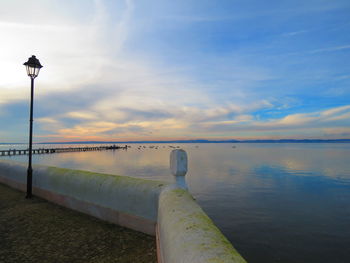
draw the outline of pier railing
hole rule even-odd
[[[32,154],[51,154],[55,153],[72,152],[78,152],[93,151],[112,150],[123,149],[127,149],[128,147],[127,145],[123,146],[110,145],[108,146],[103,146],[83,147],[72,147],[52,148],[42,148],[32,149]],[[25,155],[29,154],[29,149],[9,149],[7,150],[0,150],[0,156]]]

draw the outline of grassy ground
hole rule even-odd
[[[102,221],[81,213],[70,210],[48,202],[35,196],[31,200],[25,199],[25,193],[17,191],[0,184],[0,262],[9,263],[16,262],[87,262],[156,262],[156,251],[155,238],[150,236],[108,223]]]

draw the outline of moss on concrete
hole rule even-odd
[[[199,262],[238,262],[242,263],[246,262],[234,248],[232,245],[214,224],[211,220],[194,200],[192,196],[186,191],[182,189],[170,189],[165,191],[161,194],[160,201],[160,216],[161,238],[167,243],[165,253],[170,262],[175,262],[179,259],[182,259],[182,262],[190,262],[194,257]]]
[[[147,180],[133,177],[112,175],[78,170],[74,170],[62,168],[50,167],[42,167],[36,170],[34,177],[35,183],[33,184],[41,188],[56,193],[94,204],[124,213],[137,216],[149,220],[156,222],[157,218],[158,202],[158,197],[164,185],[167,185],[167,183],[160,181]]]
[[[0,262],[10,263],[15,262],[133,262],[156,262],[156,253],[155,238],[144,234],[101,221],[92,217],[61,207],[35,197],[29,200],[24,198],[25,194],[0,184]]]
[[[114,183],[118,184],[119,183],[134,185],[142,184],[155,187],[160,187],[164,185],[164,182],[152,180],[148,180],[144,179],[131,177],[127,176],[122,176],[106,174],[99,173],[86,171],[82,170],[75,170],[63,168],[53,167],[48,167],[48,171],[57,174],[65,175],[70,176],[78,175],[83,175],[85,179],[91,178],[90,179],[95,181],[98,177],[98,181],[101,182],[101,180],[109,178],[113,178]],[[55,177],[57,181],[57,183],[60,183],[60,177]]]

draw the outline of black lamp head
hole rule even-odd
[[[28,76],[32,78],[33,79],[37,77],[41,68],[43,67],[40,63],[38,59],[33,55],[28,60],[28,61],[23,64],[24,66],[25,64]]]

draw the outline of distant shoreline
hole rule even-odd
[[[47,142],[33,143],[36,144],[138,144],[159,143],[350,143],[350,139],[328,139],[330,140],[324,139],[292,139],[270,140],[204,140],[198,139],[200,140],[180,140],[158,141],[82,141],[60,142]],[[23,144],[28,144],[26,143],[17,143],[0,143],[0,145]]]

